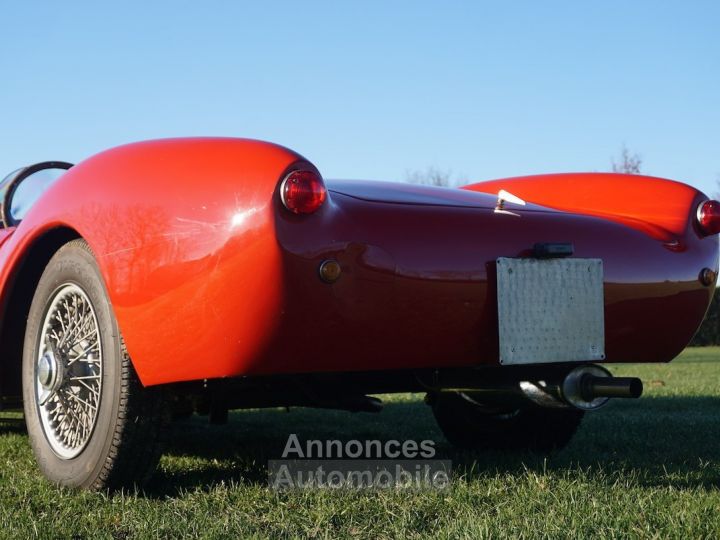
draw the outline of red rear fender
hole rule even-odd
[[[601,217],[612,220],[642,231],[659,240],[672,241],[685,234],[695,214],[698,204],[708,198],[692,187],[678,182],[648,176],[607,173],[569,173],[520,177],[483,182],[464,186],[466,190],[495,194],[503,189],[529,202],[555,209],[580,214]]]

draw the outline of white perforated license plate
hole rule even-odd
[[[538,259],[498,258],[497,264],[498,308],[500,362],[505,365],[584,361],[597,361],[605,358],[603,280],[603,265],[601,259]]]

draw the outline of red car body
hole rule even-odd
[[[107,292],[135,368],[144,385],[263,374],[391,370],[498,365],[497,309],[495,263],[498,257],[527,257],[537,241],[572,241],[577,257],[601,258],[604,263],[606,362],[667,362],[685,347],[702,321],[715,288],[698,278],[705,268],[718,273],[718,236],[703,236],[698,229],[696,209],[707,197],[688,185],[649,177],[590,173],[537,176],[486,182],[453,189],[389,183],[349,181],[327,182],[328,198],[318,211],[308,215],[288,213],[279,196],[279,183],[291,170],[316,170],[305,158],[283,147],[251,140],[205,138],[161,140],[127,145],[98,154],[70,169],[38,200],[18,227],[3,229],[0,250],[0,288],[5,326],[27,299],[17,292],[29,265],[46,263],[54,237],[79,236],[87,241],[102,272]],[[532,203],[508,213],[496,212],[498,189],[504,189]],[[329,258],[340,262],[342,277],[331,285],[318,278],[318,265]],[[17,335],[5,330],[2,345],[6,351],[17,351]],[[10,378],[17,358],[6,354],[4,372]]]
[[[568,444],[585,414],[614,398],[637,398],[643,391],[638,378],[616,377],[598,362],[668,362],[686,346],[704,317],[717,283],[720,204],[687,185],[657,178],[611,174],[561,174],[482,182],[455,189],[377,182],[323,181],[318,170],[303,157],[281,146],[252,140],[207,138],[151,141],[111,149],[75,165],[49,161],[18,170],[0,183],[0,394],[6,407],[23,405],[30,443],[43,474],[58,485],[114,490],[141,485],[152,472],[160,456],[167,420],[197,413],[223,424],[232,408],[308,406],[378,413],[382,403],[368,394],[424,392],[442,433],[451,445],[472,450],[491,448],[554,451]]]

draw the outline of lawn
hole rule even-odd
[[[614,368],[616,374],[641,376],[645,384],[645,396],[639,401],[617,401],[586,418],[571,446],[548,458],[527,454],[466,454],[453,451],[438,432],[431,414],[419,395],[392,397],[382,414],[350,413],[302,409],[235,412],[228,426],[211,426],[198,416],[175,424],[175,437],[162,459],[158,473],[145,494],[120,494],[112,496],[58,489],[46,484],[35,468],[25,432],[8,426],[0,432],[0,535],[10,537],[165,537],[178,535],[244,537],[459,537],[720,537],[720,348],[689,349],[670,365],[630,365]],[[297,433],[300,439],[437,439],[440,458],[453,460],[455,479],[447,491],[415,491],[343,492],[324,490],[276,493],[266,488],[266,461],[279,456],[289,433]]]

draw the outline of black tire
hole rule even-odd
[[[62,247],[52,258],[43,272],[32,301],[25,335],[22,374],[25,417],[31,445],[41,471],[52,483],[95,490],[140,487],[155,470],[165,436],[168,417],[161,389],[141,386],[128,356],[98,268],[90,249],[83,240],[75,240]],[[83,418],[88,429],[82,430],[78,418]],[[68,317],[63,327],[60,322],[65,313]],[[69,340],[79,344],[69,349]],[[40,356],[41,345],[45,353]]]
[[[565,447],[570,441],[581,423],[584,413],[578,410],[561,408],[555,409],[543,408],[530,404],[519,409],[499,410],[485,407],[473,400],[471,395],[451,392],[443,392],[429,397],[434,415],[439,426],[448,441],[454,446],[462,449],[481,450],[501,449],[506,450],[529,450],[539,452],[548,452]]]

